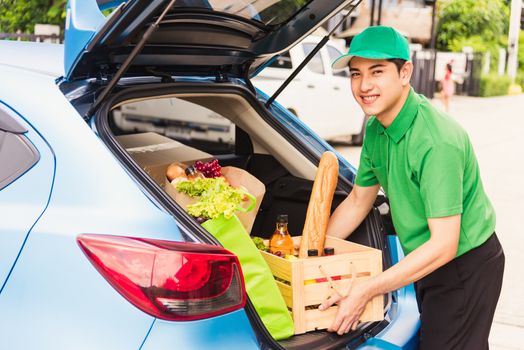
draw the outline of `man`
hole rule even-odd
[[[395,290],[414,282],[421,316],[420,345],[421,349],[487,349],[489,333],[501,287],[504,265],[504,255],[495,233],[495,212],[483,189],[478,166],[469,138],[461,126],[444,113],[434,108],[426,98],[415,93],[409,84],[413,69],[407,40],[391,27],[375,26],[365,30],[353,39],[348,54],[341,56],[332,64],[335,69],[349,66],[352,93],[366,115],[371,116],[368,122],[355,185],[350,194],[333,213],[328,226],[328,235],[346,238],[353,232],[367,215],[381,186],[389,198],[394,227],[406,256],[398,263],[375,277],[352,286],[347,296],[333,295],[320,306],[321,311],[338,302],[339,311],[329,330],[343,334],[355,329],[366,304],[372,298]]]

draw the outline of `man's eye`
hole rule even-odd
[[[351,75],[352,78],[356,78],[356,77],[360,76],[360,74],[356,72],[352,72]]]
[[[380,75],[382,72],[382,70],[376,70],[371,73],[374,75]]]

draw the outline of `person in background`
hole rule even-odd
[[[355,284],[341,294],[335,293],[322,303],[318,309],[325,310],[336,302],[339,306],[336,317],[328,329],[341,335],[356,329],[365,306],[372,298],[391,292],[415,282],[416,296],[420,312],[419,349],[488,349],[488,338],[502,284],[505,257],[495,231],[495,211],[484,190],[476,157],[466,131],[450,116],[434,107],[425,97],[416,93],[410,84],[413,69],[407,40],[391,27],[372,26],[353,38],[348,54],[339,57],[333,64],[333,69],[342,69],[349,66],[352,94],[365,113],[371,116],[367,124],[358,170],[354,185],[348,196],[332,213],[326,234],[345,239],[357,228],[370,212],[381,186],[388,197],[394,228],[405,255],[398,263],[373,277]]]
[[[441,87],[440,96],[441,100],[444,105],[446,112],[449,112],[449,102],[450,98],[454,95],[455,91],[455,87],[454,82],[452,78],[452,66],[451,62],[446,64],[444,77],[441,81]]]

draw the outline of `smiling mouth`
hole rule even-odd
[[[370,104],[376,101],[376,99],[380,96],[378,95],[369,95],[367,96],[361,96],[362,101],[366,104]]]

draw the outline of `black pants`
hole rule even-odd
[[[480,246],[451,261],[420,280],[416,284],[417,301],[421,315],[420,344],[419,348],[425,350],[432,349],[445,350],[449,349],[482,350],[489,349],[488,338],[496,306],[501,290],[505,257],[495,232],[487,241]]]

